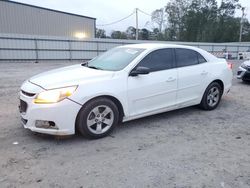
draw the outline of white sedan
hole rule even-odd
[[[33,77],[27,80],[22,84],[20,94],[20,111],[24,127],[36,132],[55,135],[67,135],[74,134],[77,130],[86,137],[93,138],[100,138],[105,136],[111,132],[119,122],[123,122],[159,113],[194,105],[198,105],[206,110],[212,110],[217,107],[223,94],[228,93],[232,82],[232,72],[231,68],[224,59],[220,59],[201,49],[188,46],[164,44],[133,44],[114,48],[97,57],[85,64],[79,64],[49,71]]]

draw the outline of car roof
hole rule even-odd
[[[139,48],[144,49],[148,51],[157,50],[155,49],[170,48],[182,48],[194,50],[198,52],[204,56],[207,61],[218,61],[219,59],[210,53],[200,48],[191,46],[183,45],[172,44],[164,43],[140,43],[136,44],[130,44],[122,46],[119,47],[122,48]]]
[[[130,44],[122,46],[122,47],[135,48],[150,49],[168,48],[182,48],[195,49],[197,50],[198,48],[192,46],[180,45],[173,44],[161,43],[139,43],[137,44]]]

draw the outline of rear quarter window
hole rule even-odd
[[[198,61],[199,63],[203,63],[207,62],[205,58],[199,53],[197,51],[198,57]]]

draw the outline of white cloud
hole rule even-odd
[[[91,0],[87,1],[79,0],[44,0],[40,1],[34,0],[17,0],[15,1],[39,6],[58,10],[97,18],[97,24],[104,24],[113,22],[129,15],[135,8],[139,8],[144,11],[148,13],[152,13],[156,9],[164,7],[167,4],[168,0],[115,0],[117,1],[111,0]],[[109,26],[101,27],[109,32],[112,30],[125,30],[129,26],[135,26],[135,16],[133,16],[120,23]],[[139,12],[139,28],[145,27],[146,22],[150,21],[150,17]],[[246,8],[247,18],[250,18],[250,0],[240,0],[240,3]],[[241,11],[237,11],[237,16],[241,15]],[[222,0],[218,0],[219,3]]]

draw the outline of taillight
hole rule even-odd
[[[228,68],[233,69],[233,64],[228,62],[227,61],[228,67]]]

